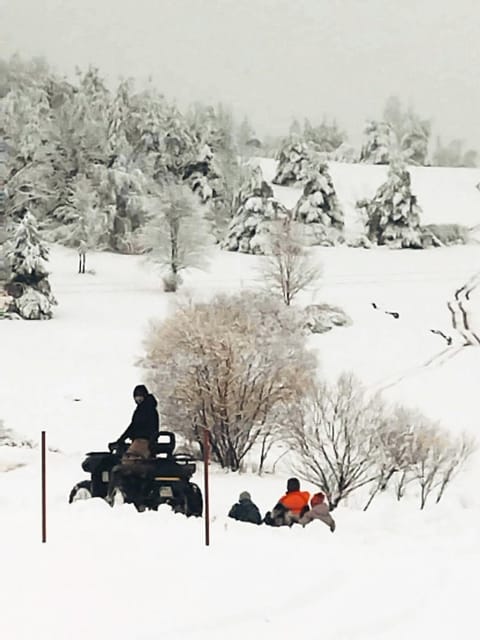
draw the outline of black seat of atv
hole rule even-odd
[[[171,458],[175,449],[176,443],[175,434],[171,432],[165,431],[160,431],[158,436],[157,441],[152,447],[153,451],[151,452],[156,456],[160,456],[164,458]]]

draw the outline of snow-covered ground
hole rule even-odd
[[[99,500],[71,505],[65,504],[71,486],[84,476],[80,468],[83,451],[101,449],[125,427],[132,411],[131,389],[142,377],[134,362],[142,353],[142,338],[149,318],[165,315],[175,298],[162,292],[157,275],[137,257],[93,254],[88,261],[95,274],[77,275],[75,253],[55,247],[51,258],[52,286],[60,302],[53,320],[46,322],[1,321],[2,380],[0,386],[0,418],[21,436],[38,441],[41,429],[47,429],[49,446],[60,451],[49,453],[49,544],[40,545],[39,450],[0,448],[0,477],[1,548],[0,613],[1,637],[10,640],[74,640],[87,637],[143,640],[285,638],[302,634],[329,640],[381,640],[477,638],[475,583],[480,569],[478,458],[455,480],[441,504],[420,512],[414,497],[399,505],[389,496],[383,496],[364,514],[354,500],[336,510],[337,530],[333,535],[319,522],[306,529],[278,530],[228,521],[225,514],[241,490],[249,490],[263,512],[272,507],[283,490],[288,468],[262,478],[247,474],[212,473],[212,546],[203,547],[203,520],[188,520],[167,510],[139,515],[129,506],[112,509]],[[425,364],[447,346],[428,329],[439,328],[454,335],[454,344],[462,345],[451,326],[446,303],[454,291],[480,269],[480,246],[418,252],[338,248],[314,250],[325,269],[320,288],[305,293],[299,304],[322,301],[342,305],[353,319],[353,326],[310,338],[319,351],[323,373],[330,378],[345,369],[355,370],[372,389],[394,383],[385,393],[441,419],[449,429],[477,431],[480,348],[463,346],[449,361]],[[215,252],[209,273],[190,273],[182,294],[206,297],[217,291],[233,291],[242,286],[258,286],[257,257]],[[479,318],[478,298],[473,291],[469,304],[472,321]],[[373,309],[371,302],[401,313],[398,320]]]
[[[140,514],[128,506],[111,509],[100,499],[68,506],[67,496],[74,483],[83,477],[80,465],[85,450],[100,450],[126,427],[132,411],[131,389],[143,378],[135,363],[142,354],[142,339],[150,318],[166,316],[181,297],[209,298],[214,292],[259,286],[258,257],[214,251],[210,271],[189,273],[179,295],[165,294],[155,271],[140,258],[107,254],[91,254],[87,266],[95,272],[77,275],[75,252],[55,247],[51,257],[51,285],[60,303],[51,322],[0,322],[0,419],[21,437],[38,443],[41,429],[46,429],[50,448],[48,464],[49,544],[40,545],[39,449],[0,447],[0,541],[3,550],[0,585],[0,634],[8,640],[74,640],[87,637],[145,640],[285,638],[305,633],[314,638],[337,640],[474,639],[477,635],[475,582],[480,568],[480,512],[478,454],[452,484],[441,503],[420,513],[415,495],[398,505],[390,495],[381,496],[365,514],[354,498],[337,509],[335,535],[318,522],[305,529],[278,530],[228,521],[226,514],[240,491],[249,490],[263,513],[274,505],[289,474],[288,461],[275,475],[227,474],[212,468],[212,546],[203,547],[203,520],[188,520],[167,510]],[[462,334],[454,329],[447,303],[466,281],[475,286],[480,269],[480,245],[425,251],[358,250],[347,248],[313,249],[325,275],[317,286],[299,296],[298,305],[325,302],[344,307],[354,324],[310,339],[311,346],[319,352],[322,376],[332,379],[345,370],[353,370],[373,392],[381,389],[389,399],[416,406],[454,432],[466,431],[478,435],[478,381],[480,377],[480,346],[465,346]],[[416,169],[412,171],[413,188],[425,213],[422,222],[457,223],[474,228],[480,220],[479,170]],[[355,200],[372,195],[385,177],[386,168],[331,163],[331,173],[349,224],[356,225]],[[465,303],[470,329],[480,331],[480,292],[474,287]],[[276,195],[289,207],[300,197],[298,189],[275,187]],[[261,163],[267,180],[273,177],[274,164],[266,160]],[[452,337],[451,347],[432,328]],[[201,464],[195,480],[202,485]],[[382,311],[397,311],[398,320]]]

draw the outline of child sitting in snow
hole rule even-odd
[[[228,517],[241,521],[253,523],[258,525],[261,524],[261,515],[259,509],[253,502],[250,495],[246,490],[239,494],[239,501],[232,506],[228,515]]]
[[[300,491],[300,481],[296,478],[290,478],[287,483],[287,491],[280,499],[271,512],[267,512],[264,519],[265,524],[272,526],[291,526],[295,523],[298,523],[300,519],[308,509],[308,504],[310,496],[309,492],[304,491]]]
[[[335,532],[336,524],[330,514],[328,505],[325,501],[325,493],[320,492],[313,495],[311,499],[311,509],[308,511],[300,518],[299,522],[304,527],[311,522],[316,519],[320,520],[326,524],[330,528],[331,532]]]

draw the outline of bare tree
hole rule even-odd
[[[409,451],[408,472],[420,489],[420,509],[424,509],[429,498],[436,488],[438,489],[436,503],[440,501],[448,484],[474,450],[475,446],[473,440],[463,435],[456,439],[441,429],[439,425],[424,418],[422,422],[416,425],[414,436],[411,440]]]
[[[208,263],[206,252],[209,246],[213,245],[214,241],[209,229],[209,225],[203,217],[198,201],[187,186],[175,184],[165,184],[153,200],[155,208],[141,234],[141,242],[148,256],[166,270],[163,280],[166,291],[176,291],[181,282],[181,271],[191,267],[204,268]]]
[[[405,482],[407,481],[408,457],[409,446],[412,436],[412,429],[409,417],[414,413],[398,406],[391,413],[385,406],[383,418],[378,422],[374,436],[378,446],[378,453],[372,463],[377,472],[377,476],[364,510],[366,511],[377,494],[386,490],[392,478],[400,478],[397,482],[397,495],[398,499],[402,498]]]
[[[187,438],[196,442],[202,450],[204,429],[208,429],[213,455],[222,467],[238,470],[250,450],[261,438],[266,438],[265,443],[272,439],[277,428],[281,407],[301,397],[314,375],[317,364],[314,355],[306,350],[304,335],[295,316],[275,300],[264,294],[245,292],[234,296],[216,296],[211,303],[191,304],[182,307],[164,322],[153,324],[145,343],[146,354],[141,363],[150,370],[150,382],[160,400],[164,422]]]
[[[377,494],[386,489],[392,478],[396,476],[396,492],[398,500],[403,497],[406,485],[414,483],[420,487],[420,509],[424,508],[430,496],[436,491],[436,503],[440,501],[448,484],[474,450],[474,440],[464,435],[456,438],[444,431],[435,423],[417,411],[397,406],[393,411],[388,410],[379,397],[367,398],[363,387],[351,376],[342,375],[334,387],[323,383],[297,405],[292,414],[291,426],[286,437],[300,456],[295,469],[299,476],[319,486],[327,495],[332,509],[353,492],[367,485],[371,485],[370,496],[363,510],[368,508]]]
[[[270,242],[270,255],[265,257],[261,268],[262,276],[266,286],[271,290],[281,295],[285,305],[290,306],[295,296],[310,284],[318,280],[321,276],[321,267],[315,263],[308,251],[303,244],[299,226],[287,219],[272,224]]]
[[[374,461],[379,452],[379,443],[376,437],[376,429],[383,424],[383,406],[378,398],[367,399],[363,388],[353,376],[342,375],[334,386],[321,383],[306,400],[298,405],[289,430],[289,439],[299,457],[295,470],[300,477],[317,485],[326,493],[332,509],[337,507],[340,502],[354,491],[378,479],[378,470],[375,466]]]

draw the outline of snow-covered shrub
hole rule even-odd
[[[209,430],[212,455],[221,466],[235,471],[241,468],[244,458],[257,442],[273,433],[283,421],[285,406],[302,396],[317,366],[314,355],[306,349],[305,336],[294,314],[278,301],[267,295],[253,292],[243,292],[234,296],[217,295],[210,303],[197,303],[182,307],[173,315],[161,322],[153,323],[145,343],[146,354],[141,364],[149,370],[150,383],[159,399],[162,415],[171,428],[202,448],[205,427]]]
[[[348,315],[339,307],[323,303],[308,305],[304,310],[304,325],[312,333],[325,333],[337,326],[349,326],[352,322]]]
[[[48,319],[52,317],[52,305],[57,303],[51,292],[46,265],[48,258],[48,249],[41,239],[35,217],[28,211],[16,226],[13,241],[7,251],[7,258],[11,271],[11,276],[6,288],[13,299],[10,305],[9,311],[15,313],[26,319]]]
[[[165,275],[162,276],[162,280],[164,287],[164,291],[168,293],[176,292],[179,287],[182,283],[182,279],[181,275],[177,272],[176,274],[169,270]]]
[[[364,200],[357,203],[359,209],[365,211],[367,222],[368,236],[371,241],[380,245],[387,245],[393,248],[423,248],[426,242],[425,235],[420,225],[420,219],[421,209],[417,202],[417,198],[411,193],[411,182],[410,173],[402,162],[393,162],[389,168],[387,181],[380,186],[372,200]]]
[[[0,419],[0,446],[17,447],[34,448],[35,444],[29,440],[24,440],[20,438],[9,428],[5,427],[4,422]]]
[[[264,254],[268,249],[270,232],[273,222],[289,219],[289,212],[280,202],[273,197],[273,191],[270,185],[264,181],[260,166],[255,166],[250,169],[249,174],[237,193],[238,207],[228,227],[222,247],[230,251],[239,251],[243,253]]]
[[[456,224],[430,224],[423,227],[424,231],[429,232],[443,245],[451,245],[466,244],[469,239],[469,229],[464,226]]]

